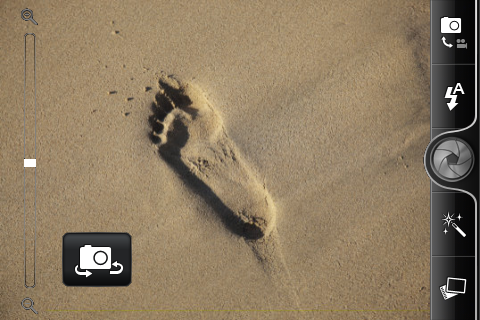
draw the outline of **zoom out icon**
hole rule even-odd
[[[437,176],[443,180],[450,182],[455,182],[464,179],[472,170],[474,162],[474,156],[471,147],[464,141],[458,138],[447,138],[440,141],[434,148],[431,160],[431,165]]]

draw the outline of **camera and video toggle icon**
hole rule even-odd
[[[83,272],[78,270],[78,264],[75,268],[75,272],[79,275],[85,275],[83,276],[88,277],[93,274],[87,269],[94,270],[100,270],[111,269],[113,264],[114,267],[121,267],[117,270],[110,271],[110,274],[120,274],[123,270],[123,265],[117,262],[111,263],[111,247],[93,247],[90,245],[85,245],[80,248],[80,269],[86,270]]]
[[[460,18],[442,17],[440,23],[440,30],[442,34],[460,34],[462,30],[462,19]],[[457,39],[456,41],[457,43],[456,48],[459,49],[467,49],[467,44],[465,39]],[[441,40],[442,40],[444,45],[449,48],[451,48],[455,45],[448,43],[446,38],[444,35]]]

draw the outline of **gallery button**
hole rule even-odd
[[[475,272],[475,257],[432,257],[431,278],[431,319],[436,320],[476,320],[475,313],[476,281]]]
[[[132,263],[131,238],[129,234],[125,233],[66,233],[63,238],[63,281],[66,286],[128,286],[131,281]]]
[[[432,256],[475,256],[475,226],[476,222],[475,215],[475,203],[472,197],[464,193],[443,192],[437,193],[433,192],[431,196],[431,242],[431,252]]]
[[[455,1],[456,0],[447,1],[433,0],[431,4],[431,64],[475,64],[475,43],[476,39],[475,32],[475,0]]]
[[[432,128],[443,128],[456,129],[465,128],[472,124],[475,119],[475,66],[463,65],[458,66],[448,65],[432,65],[431,92],[432,97],[431,106]]]

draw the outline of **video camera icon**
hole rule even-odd
[[[66,233],[63,239],[63,274],[64,284],[68,286],[125,286],[130,284],[131,280],[131,238],[129,234],[125,233]]]

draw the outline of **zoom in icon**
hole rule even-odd
[[[471,147],[463,140],[456,138],[448,138],[440,141],[434,148],[431,160],[431,165],[437,176],[446,181],[455,182],[464,179],[472,170],[474,163],[474,156]]]

